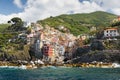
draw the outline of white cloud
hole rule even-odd
[[[7,23],[7,20],[8,22],[11,18],[16,17],[20,17],[19,14],[17,14],[5,15],[0,14],[0,23]]]
[[[87,13],[96,11],[101,10],[105,10],[97,4],[98,3],[92,2],[87,1],[79,2],[79,0],[68,0],[70,1],[62,0],[27,0],[26,6],[24,7],[24,11],[20,13],[16,14],[6,15],[8,16],[2,15],[0,15],[0,17],[3,17],[4,18],[3,22],[1,19],[0,22],[0,23],[10,20],[11,18],[15,16],[16,18],[16,16],[21,17],[24,21],[33,22],[37,21],[38,20],[46,18],[51,16],[55,16],[63,14],[70,14],[71,12],[76,13]],[[21,0],[14,0],[14,1],[16,4],[17,5],[20,7],[22,7],[22,5],[20,1]]]
[[[104,10],[109,11],[110,11],[115,14],[120,15],[120,9],[119,11],[120,7],[120,0],[91,0],[89,1],[94,2],[101,6]]]
[[[114,14],[120,15],[120,8],[115,8],[111,10]]]
[[[89,0],[95,2],[99,4],[102,4],[102,7],[107,8],[105,9],[111,8],[120,7],[119,3],[120,1],[120,0]]]
[[[23,8],[23,6],[21,0],[14,0],[13,2],[17,7],[22,8]]]

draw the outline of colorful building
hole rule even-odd
[[[53,48],[49,45],[48,44],[44,44],[42,49],[43,55],[50,57],[52,57],[54,52]]]

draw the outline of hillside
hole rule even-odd
[[[8,24],[0,24],[0,32],[4,32],[4,30],[10,25]]]
[[[91,13],[78,14],[74,14],[66,15],[66,14],[54,17],[50,16],[52,17],[46,19],[37,21],[37,23],[39,23],[43,25],[43,26],[46,25],[53,26],[51,27],[58,28],[59,26],[63,26],[67,28],[67,30],[68,28],[70,32],[75,35],[78,35],[82,33],[88,33],[90,28],[90,27],[95,26],[98,28],[101,27],[105,27],[109,26],[111,21],[118,16],[115,15],[110,13],[99,11]]]

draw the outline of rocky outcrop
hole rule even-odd
[[[86,62],[91,62],[95,61],[102,62],[115,62],[120,63],[120,51],[118,50],[106,50],[102,51],[92,51],[88,53],[81,56],[79,56],[81,57],[73,61],[73,63]]]
[[[6,52],[0,52],[0,61],[5,61],[3,60],[9,61],[22,60],[30,60],[29,49],[29,45],[24,45],[23,48],[24,46],[23,50],[14,50],[10,52],[12,53]]]

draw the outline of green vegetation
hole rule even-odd
[[[19,43],[23,42],[21,40],[16,38],[18,36],[19,32],[16,32],[22,30],[23,28],[22,29],[23,25],[23,21],[19,18],[15,17],[16,18],[12,18],[10,22],[9,20],[8,23],[15,23],[10,25],[11,24],[1,24],[0,27],[0,44],[1,48],[0,48],[2,51],[6,51],[4,50],[9,47],[9,49],[13,47],[17,48],[18,44],[21,45]],[[9,41],[10,39],[11,41],[12,42]]]
[[[8,27],[8,30],[13,31],[22,31],[27,29],[23,26],[24,24],[24,23],[21,18],[17,17],[12,18],[10,21],[7,22],[12,24]]]
[[[90,27],[94,26],[98,28],[101,27],[103,28],[106,27],[110,26],[110,22],[115,18],[118,16],[112,14],[100,11],[97,11],[97,12],[82,14],[76,14],[66,15],[62,15],[54,17],[51,17],[44,20],[42,20],[36,21],[39,23],[43,25],[44,27],[44,25],[48,25],[53,27],[57,29],[59,26],[63,26],[67,28],[72,34],[77,35],[84,33],[89,33],[89,31]]]
[[[0,24],[0,33],[5,31],[6,29],[7,27],[8,29],[9,24]]]
[[[105,42],[104,40],[104,45],[106,49],[113,50],[119,50],[120,48],[120,40],[116,40],[110,41],[106,40]]]
[[[26,35],[22,36],[22,38],[18,37],[18,34],[22,33],[20,32],[27,29],[23,27],[23,22],[21,18],[15,17],[13,18],[9,21],[7,22],[11,24],[0,24],[0,51],[1,55],[2,55],[6,55],[8,57],[5,57],[9,60],[16,59],[22,59],[27,57],[27,60],[29,56],[28,51],[30,51],[26,49],[29,49],[25,47],[27,46],[26,43],[26,38],[25,40]],[[3,59],[2,58],[1,56],[0,59],[1,60],[3,60],[4,60],[4,56],[3,57]],[[28,56],[25,56],[26,55]]]

